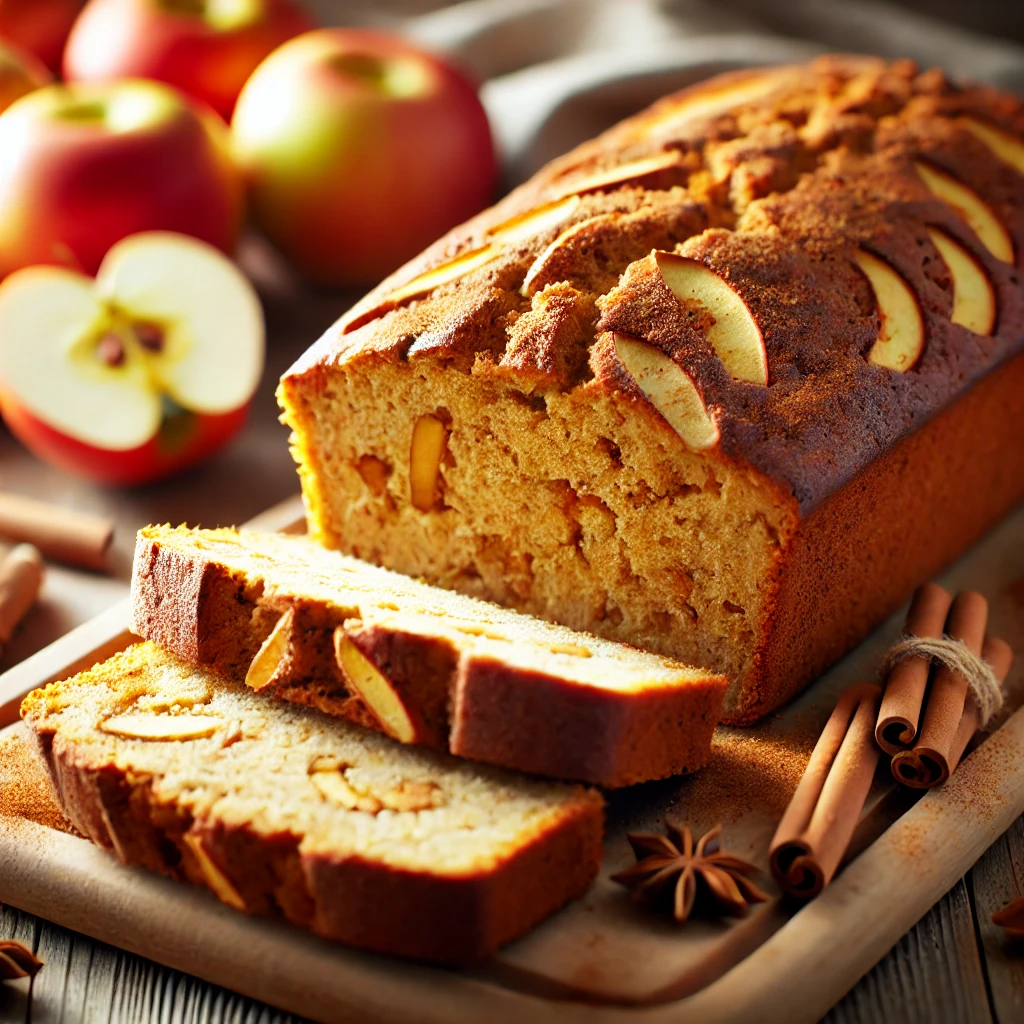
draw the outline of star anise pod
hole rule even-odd
[[[686,922],[698,901],[719,915],[744,916],[750,903],[766,902],[769,896],[749,879],[758,872],[756,866],[720,850],[721,825],[703,835],[694,849],[693,835],[688,825],[679,830],[666,822],[667,835],[651,834],[628,834],[628,839],[637,858],[637,864],[611,877],[617,882],[634,891],[639,898],[659,903],[671,893],[673,916],[677,922]]]
[[[26,977],[33,977],[43,965],[26,946],[12,940],[0,940],[0,981],[15,980]]]
[[[1003,909],[992,914],[992,921],[997,925],[1005,930],[1008,935],[1014,938],[1024,938],[1024,897],[1018,897]]]

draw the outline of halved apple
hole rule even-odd
[[[915,166],[921,178],[929,190],[956,210],[983,244],[997,259],[1012,264],[1014,260],[1013,242],[1007,229],[982,199],[971,189],[947,173],[923,161],[915,161]]]
[[[707,338],[733,379],[766,385],[768,380],[767,356],[762,334],[745,303],[726,281],[702,262],[673,253],[656,251],[654,255],[659,270],[667,286],[684,306],[695,304],[715,320],[707,332]]]
[[[960,118],[960,124],[971,132],[991,149],[998,157],[1024,175],[1024,141],[1006,131],[991,124],[968,117]]]
[[[973,255],[946,233],[935,227],[928,227],[928,234],[949,270],[953,283],[953,307],[950,319],[954,323],[961,325],[979,335],[991,335],[996,319],[996,299],[993,287],[982,265]]]
[[[261,306],[252,286],[229,259],[213,247],[190,237],[164,232],[149,232],[128,237],[109,250],[95,280],[63,268],[43,266],[17,270],[0,285],[0,410],[12,431],[38,456],[61,467],[110,483],[133,484],[158,478],[195,461],[229,438],[241,425],[263,368],[264,330]]]
[[[565,279],[562,271],[552,269],[558,258],[575,240],[589,233],[598,225],[618,219],[621,215],[614,213],[604,213],[576,223],[561,233],[534,261],[527,272],[520,290],[522,295],[529,297],[541,290],[549,284]]]
[[[606,189],[610,186],[623,184],[632,181],[639,181],[648,176],[682,165],[681,154],[675,150],[666,150],[647,157],[596,172],[582,179],[568,180],[564,183],[564,192],[578,195]]]
[[[508,245],[526,241],[562,224],[577,210],[581,203],[580,197],[576,194],[542,205],[503,222],[488,230],[487,237],[492,242]]]
[[[453,282],[497,258],[502,250],[498,244],[487,244],[419,275],[385,295],[377,304],[353,317],[345,323],[341,333],[347,334],[382,316],[407,300],[421,296],[443,285]]]
[[[862,248],[854,253],[854,260],[866,277],[873,291],[880,324],[878,336],[868,354],[869,363],[902,372],[911,369],[920,357],[924,347],[924,324],[917,298],[911,288],[897,272],[883,260]]]
[[[671,358],[655,346],[623,334],[617,333],[612,336],[615,350],[623,366],[653,406],[691,449],[700,450],[715,446],[719,437],[718,426],[708,412],[702,398],[690,376]]]

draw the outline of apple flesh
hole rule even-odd
[[[991,124],[971,118],[962,118],[960,123],[975,135],[978,139],[984,143],[1003,161],[1024,175],[1024,142],[1008,132]]]
[[[878,336],[868,354],[868,362],[900,372],[905,372],[914,366],[923,352],[925,339],[924,324],[917,299],[911,288],[897,272],[883,260],[866,250],[858,250],[854,255],[855,261],[867,279],[873,291],[880,325]]]
[[[0,112],[6,110],[14,101],[51,81],[51,76],[45,65],[30,53],[18,50],[5,42],[0,41]]]
[[[673,253],[659,251],[654,254],[658,268],[666,284],[683,306],[693,304],[710,314],[714,321],[707,331],[707,338],[733,379],[764,385],[768,382],[767,355],[761,331],[743,300],[723,278],[699,261]]]
[[[243,210],[242,182],[230,156],[226,127],[216,116],[160,83],[131,80],[103,85],[49,85],[17,100],[0,118],[0,276],[36,264],[65,265],[92,275],[111,246],[124,237],[143,231],[162,230],[189,234],[230,253],[235,247]]]
[[[615,350],[623,366],[656,410],[691,449],[701,450],[713,447],[719,439],[719,428],[709,413],[699,392],[690,376],[671,358],[655,346],[623,334],[617,333],[612,337]]]
[[[252,286],[234,265],[216,249],[186,236],[154,231],[127,238],[111,249],[95,280],[64,268],[40,266],[17,271],[0,284],[0,411],[12,432],[33,452],[58,467],[109,483],[136,485],[191,464],[221,445],[240,428],[263,369],[263,313]]]
[[[53,73],[59,72],[63,50],[73,24],[86,0],[0,0],[0,37],[38,58]]]
[[[953,307],[950,319],[954,323],[961,325],[979,335],[990,335],[994,327],[997,307],[994,289],[981,263],[961,245],[946,233],[934,227],[928,227],[928,234],[934,246],[938,250],[950,273],[953,284]]]
[[[987,205],[973,190],[945,172],[928,163],[917,161],[915,165],[919,175],[929,191],[955,209],[986,248],[999,260],[1012,264],[1014,260],[1013,242],[1007,229]]]
[[[449,65],[397,38],[367,31],[327,29],[305,34],[283,45],[262,63],[242,90],[232,121],[232,137],[247,178],[254,221],[308,278],[331,287],[374,283],[489,202],[497,167],[487,119],[473,86]]]
[[[315,27],[310,17],[296,2],[285,0],[90,0],[74,25],[67,42],[63,63],[64,76],[67,81],[102,82],[128,78],[145,78],[165,82],[206,103],[228,121],[245,81],[267,55],[288,40]]]

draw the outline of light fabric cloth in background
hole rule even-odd
[[[445,5],[429,0],[347,0],[312,0],[311,5],[324,23],[377,26],[400,31],[421,44],[450,54],[483,81],[482,93],[504,161],[506,187],[520,182],[553,158],[666,93],[725,70],[797,61],[825,52],[857,52],[916,59],[923,67],[941,66],[954,75],[983,81],[1024,94],[1024,45],[979,34],[891,4],[869,0],[784,0],[776,3],[753,0],[473,0]]]

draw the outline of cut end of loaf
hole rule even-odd
[[[509,382],[455,374],[434,363],[373,361],[311,371],[283,382],[281,394],[291,426],[313,535],[323,544],[432,583],[721,673],[732,683],[724,702],[727,714],[739,704],[742,688],[756,673],[759,640],[770,618],[778,565],[798,521],[794,502],[756,474],[714,454],[691,451],[666,425],[621,394],[594,387],[573,392],[525,395]],[[438,470],[438,505],[426,513],[410,501],[409,454],[417,420],[440,410],[448,420],[447,457]],[[386,485],[380,492],[367,483],[359,468],[367,456],[386,467]]]

